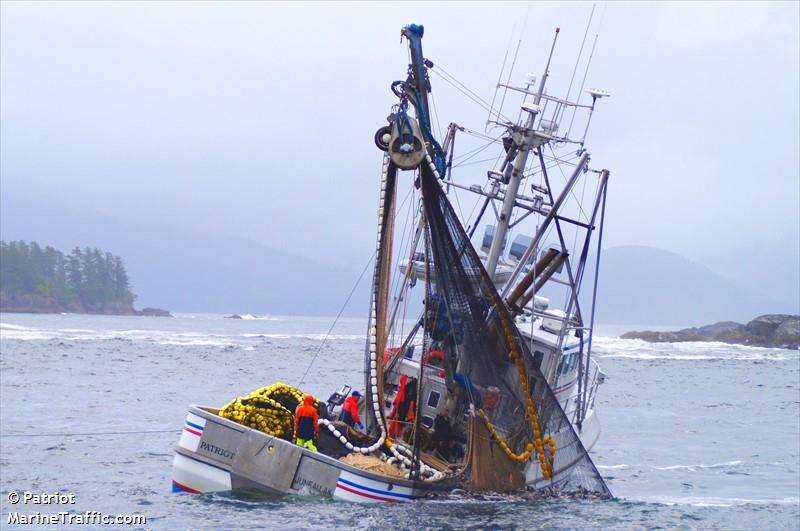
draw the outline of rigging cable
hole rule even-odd
[[[496,114],[499,121],[504,103],[508,90],[515,65],[519,51],[522,41],[523,40],[519,39],[508,75],[506,82],[506,86],[500,104],[500,106]]]
[[[346,299],[318,348],[311,360],[302,377],[296,387],[300,387],[301,384],[304,383],[306,376],[314,364],[318,356],[345,309],[356,290],[368,268],[376,256],[376,251],[373,252]],[[411,193],[410,190],[397,210],[402,210]],[[395,213],[395,218],[398,216]]]
[[[487,118],[485,129],[485,131],[491,121],[492,115],[492,110],[494,109],[494,105],[505,68],[508,56],[508,47],[505,53],[504,58],[498,78],[497,84],[495,90]],[[500,109],[501,111],[502,107],[501,105]]]
[[[591,25],[596,6],[594,3],[587,23],[586,28],[573,71],[567,91],[564,99],[568,102],[571,92],[575,76],[581,59],[585,44]],[[556,116],[556,123],[560,122],[566,109],[566,106],[562,107],[560,116]]]
[[[583,219],[588,219],[588,216],[584,210],[582,204],[578,200],[573,190],[571,188],[570,194],[574,200],[578,203],[578,206],[582,215],[583,215]],[[563,170],[560,164],[556,164],[564,180],[567,181],[568,179]],[[552,153],[552,146],[549,146]]]
[[[21,438],[44,437],[66,437],[89,436],[125,435],[151,434],[160,433],[177,433],[183,430],[172,428],[174,429],[154,430],[117,431],[109,432],[98,432],[64,433],[44,433],[22,434],[4,434],[0,435],[0,438]]]
[[[325,337],[319,346],[303,375],[296,387],[300,387],[301,384],[304,383],[306,376],[314,364],[318,356],[327,340],[357,288],[376,255],[374,251],[362,271],[333,322],[330,327]]]
[[[456,78],[443,69],[439,63],[436,68],[429,71],[434,72],[443,80],[470,99],[485,110],[491,112],[492,110],[489,103],[484,100]],[[507,121],[511,121],[498,111],[498,115]]]
[[[595,36],[589,58],[586,67],[576,102],[576,104],[579,104],[582,95],[585,87],[586,78],[588,74],[589,69],[594,53],[598,38],[598,34],[595,34]],[[568,138],[575,119],[578,107],[574,107],[569,127],[565,135]]]

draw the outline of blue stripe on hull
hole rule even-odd
[[[404,498],[405,499],[415,499],[414,496],[398,493],[377,489],[372,488],[364,486],[358,484],[344,479],[340,477],[338,481],[351,486],[362,490],[371,492],[387,496]]]

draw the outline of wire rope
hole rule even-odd
[[[177,433],[181,431],[181,429],[172,428],[174,429],[152,430],[116,431],[106,432],[85,432],[63,433],[46,433],[0,434],[0,438],[23,438],[46,437],[66,437],[89,436],[129,435],[168,433]]]
[[[440,78],[470,99],[479,106],[491,114],[493,111],[489,103],[484,100],[473,91],[450,74],[439,65],[437,65],[437,68],[429,71],[436,73]],[[498,112],[496,113],[505,120],[510,122],[510,119]]]

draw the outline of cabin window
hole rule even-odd
[[[435,391],[431,391],[428,397],[427,404],[430,407],[436,409],[439,404],[441,396],[439,392]]]
[[[430,429],[433,427],[434,421],[430,416],[424,415],[423,415],[421,419],[421,423],[427,428]]]
[[[557,373],[563,375],[572,372],[575,368],[577,364],[578,358],[578,353],[571,353],[573,354],[564,355],[559,363],[559,367]]]
[[[540,351],[535,351],[533,360],[535,367],[541,370],[541,368],[544,356],[544,353]]]

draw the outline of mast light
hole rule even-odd
[[[588,93],[588,94],[592,96],[593,99],[598,99],[604,97],[609,97],[612,95],[608,92],[603,90],[591,88],[589,88],[584,91]]]
[[[524,103],[521,107],[523,111],[533,114],[538,114],[541,112],[541,108],[539,105],[531,103]]]
[[[509,176],[505,173],[495,170],[490,170],[486,173],[488,174],[488,178],[508,185],[509,180]]]

